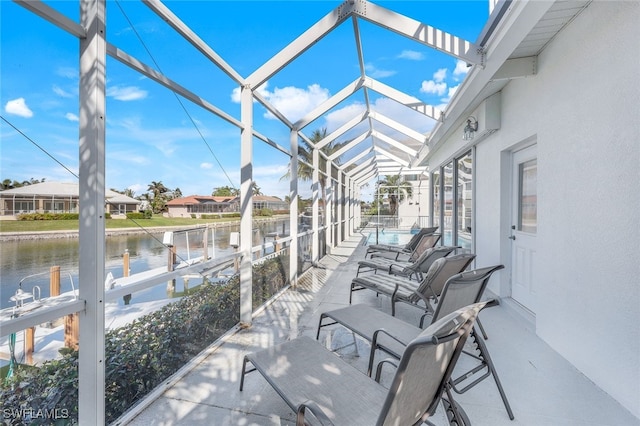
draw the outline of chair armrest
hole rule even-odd
[[[316,402],[311,400],[307,400],[299,405],[297,411],[296,426],[308,426],[304,419],[306,409],[308,409],[321,424],[325,426],[334,426],[334,424],[328,417],[321,408]]]
[[[375,381],[379,383],[380,381],[380,377],[382,372],[382,368],[385,364],[389,364],[395,367],[396,368],[398,367],[397,362],[397,360],[393,359],[384,359],[377,364],[376,370]]]
[[[378,335],[381,334],[387,335],[387,336],[396,341],[404,346],[407,346],[409,342],[405,342],[396,337],[384,329],[377,329],[373,334],[372,341],[371,345],[373,350],[377,345]]]

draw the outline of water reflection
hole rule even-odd
[[[72,290],[69,274],[78,288],[78,276],[79,242],[77,238],[65,239],[28,240],[0,242],[0,309],[15,305],[9,299],[19,287],[20,280],[30,275],[46,272],[53,266],[61,266],[60,292],[67,292]],[[163,244],[163,231],[158,233],[111,236],[106,239],[105,256],[105,277],[109,272],[116,278],[123,276],[123,255],[127,249],[130,256],[130,275],[167,265],[168,256],[167,249]],[[204,255],[203,232],[176,232],[174,238],[177,254],[177,262]],[[232,253],[234,248],[229,245],[230,232],[239,232],[239,224],[209,230],[209,256],[220,257]],[[270,241],[266,236],[271,233],[288,234],[288,219],[257,224],[254,230],[253,241],[254,246]],[[134,294],[133,299],[137,302],[156,300],[166,297],[166,285],[162,285]],[[35,284],[42,289],[42,297],[49,297],[49,278],[47,273],[27,280],[23,284],[23,290],[30,292]],[[202,279],[190,278],[187,286],[192,289],[201,283]],[[182,280],[177,281],[175,290],[179,293],[184,290]]]

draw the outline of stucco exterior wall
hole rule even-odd
[[[538,58],[537,76],[511,81],[502,91],[501,130],[478,144],[476,154],[476,240],[477,264],[510,263],[509,227],[511,223],[509,192],[510,172],[510,152],[520,144],[536,142],[538,161],[538,218],[536,280],[538,298],[534,321],[537,334],[593,381],[616,399],[636,416],[640,417],[640,216],[640,61],[640,2],[593,2],[551,42]],[[491,290],[506,298],[510,295],[509,269],[492,282]]]

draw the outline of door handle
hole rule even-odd
[[[512,235],[508,237],[509,239],[514,240],[516,239],[516,236],[514,235]]]

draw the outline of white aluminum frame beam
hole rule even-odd
[[[346,173],[348,176],[352,177],[364,168],[370,165],[376,166],[376,161],[375,157],[373,157],[368,160],[361,163]]]
[[[407,160],[403,160],[403,159],[388,151],[376,145],[373,149],[385,157],[395,161],[402,165],[404,167],[408,167],[409,165],[409,161]]]
[[[371,135],[371,131],[368,130],[352,140],[335,152],[328,157],[329,161],[333,161],[338,158],[342,155],[351,150],[356,148],[359,144],[365,140]]]
[[[209,111],[237,127],[242,129],[243,124],[235,118],[201,98],[193,93],[137,59],[129,55],[125,52],[115,46],[107,44],[107,53],[113,58],[162,85],[185,98],[204,109]]]
[[[306,115],[293,124],[293,128],[297,130],[301,130],[309,124],[314,121],[356,92],[362,87],[363,82],[363,78],[359,78],[346,86],[337,93],[319,105]]]
[[[60,28],[66,31],[72,35],[80,39],[83,39],[87,37],[87,30],[82,26],[41,1],[37,1],[31,0],[27,1],[23,0],[14,0],[16,3]]]
[[[298,281],[298,253],[299,249],[298,232],[298,216],[299,214],[298,207],[298,134],[295,130],[290,129],[290,144],[291,156],[289,164],[290,166],[290,189],[289,193],[290,199],[289,207],[290,211],[289,218],[289,226],[291,239],[289,249],[289,259],[290,257],[289,267],[290,285],[295,288]]]
[[[252,194],[253,174],[253,93],[250,85],[243,85],[241,89],[241,117],[243,126],[241,130],[240,175],[241,179],[240,192],[240,210],[241,214],[240,227],[240,251],[242,255],[240,259],[240,325],[250,326],[252,322],[252,250],[253,234],[252,230],[253,212]]]
[[[360,33],[358,21],[356,17],[352,15],[352,20],[354,31],[354,38],[355,38],[358,60],[361,76],[365,78],[365,68],[364,57],[363,53]]]
[[[319,149],[321,149],[335,140],[339,137],[365,120],[369,116],[369,111],[365,110],[364,112],[355,116],[337,129],[333,132],[324,138],[315,145]]]
[[[144,4],[148,6],[152,11],[165,21],[178,33],[190,43],[207,58],[211,61],[234,81],[240,85],[244,85],[244,79],[209,46],[199,37],[185,24],[163,4],[157,0],[142,0]]]
[[[280,51],[250,75],[246,80],[252,87],[258,87],[315,44],[335,28],[344,22],[350,15],[350,11],[348,6],[348,2],[345,2],[331,12],[323,17],[292,42]]]
[[[427,136],[408,127],[378,112],[373,111],[368,115],[376,121],[389,127],[423,144],[427,142]]]
[[[363,176],[373,171],[377,171],[377,167],[374,161],[373,163],[369,165],[356,173],[355,172],[352,176],[354,180],[358,180]]]
[[[79,276],[79,298],[85,301],[85,311],[79,315],[79,351],[78,372],[79,380],[78,423],[85,425],[101,425],[105,423],[105,290],[104,282],[105,266],[105,204],[106,97],[105,93],[106,83],[106,0],[80,1],[80,12],[81,26],[87,30],[86,38],[80,38],[79,61]]]
[[[450,101],[447,108],[447,119],[438,123],[431,133],[428,144],[421,149],[418,155],[411,163],[415,165],[425,164],[436,150],[457,128],[469,114],[483,99],[478,99],[478,95],[487,85],[508,60],[512,53],[553,5],[553,2],[535,1],[527,2],[511,2],[509,7],[512,10],[501,19],[500,24],[504,29],[491,36],[485,45],[486,57],[486,63],[483,68],[473,67],[469,72]]]
[[[276,108],[261,95],[258,91],[254,91],[253,94],[254,98],[259,102],[270,112],[276,117],[284,124],[290,129],[294,129],[294,125]]]
[[[404,152],[413,157],[417,154],[417,150],[414,149],[378,131],[374,130],[371,133],[372,138],[377,139],[390,145]]]
[[[396,33],[432,48],[460,59],[470,64],[479,65],[483,65],[483,52],[481,47],[477,46],[473,43],[438,29],[367,1],[355,2],[353,13],[368,21],[383,27]]]
[[[377,171],[373,170],[372,172],[366,175],[362,176],[356,180],[353,180],[355,184],[360,187],[364,185],[369,182],[369,180],[378,175]]]
[[[387,85],[368,76],[365,76],[363,86],[368,88],[380,94],[420,113],[435,120],[440,120],[443,113],[441,110],[422,102],[416,98]]]
[[[346,162],[342,164],[337,168],[340,170],[346,170],[352,164],[356,162],[365,157],[373,152],[373,148],[372,147],[368,147],[368,148],[364,150]]]

